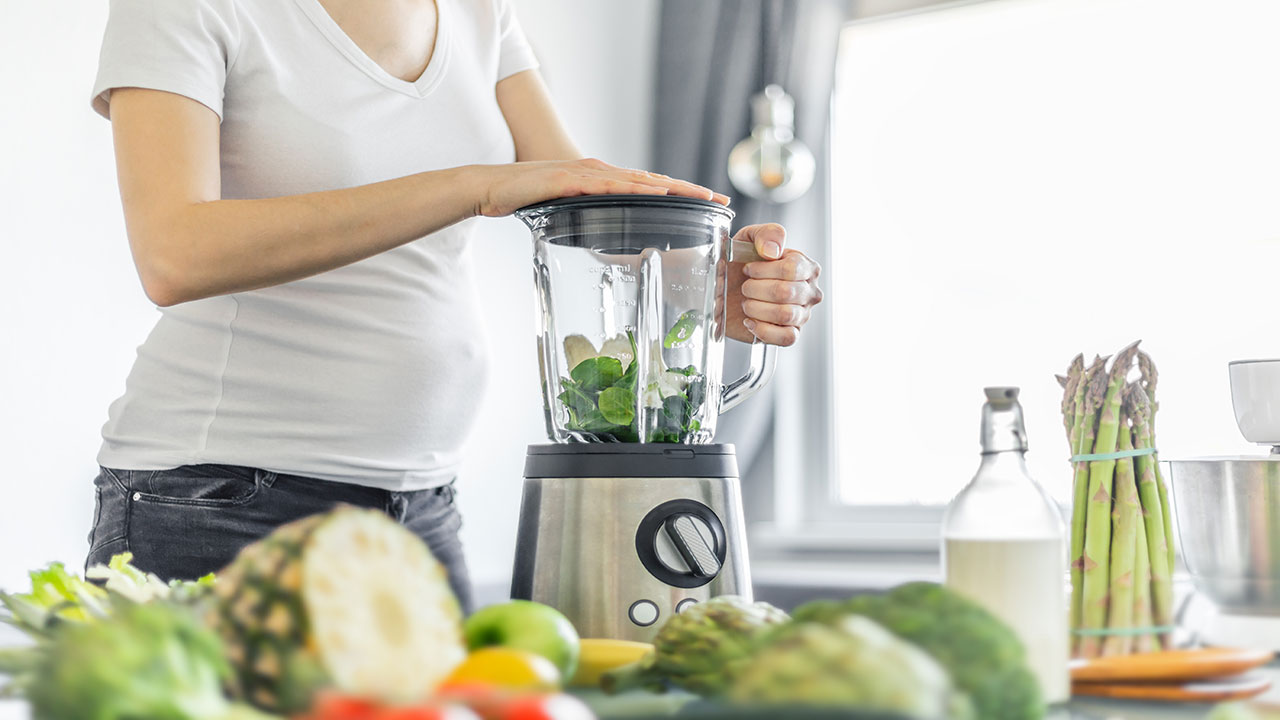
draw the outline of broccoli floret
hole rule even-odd
[[[1045,715],[1045,707],[1037,681],[1026,665],[1024,648],[1013,631],[980,606],[937,584],[920,582],[900,586],[883,595],[864,595],[841,601],[818,601],[798,608],[792,615],[796,621],[836,622],[838,618],[853,614],[870,618],[900,637],[924,649],[948,670],[956,686],[968,695],[978,716],[984,720],[1038,720]]]

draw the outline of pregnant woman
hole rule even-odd
[[[452,485],[488,362],[479,335],[473,258],[518,249],[471,245],[477,217],[505,216],[521,206],[565,196],[607,193],[674,194],[724,202],[728,199],[694,184],[584,158],[560,123],[508,0],[112,0],[92,106],[112,123],[119,182],[131,251],[146,295],[162,309],[104,426],[89,563],[105,562],[114,552],[132,551],[138,566],[167,578],[192,578],[220,568],[242,547],[285,523],[343,502],[383,510],[423,538],[445,566],[463,606],[471,602]],[[759,224],[739,231],[766,260],[747,265],[729,291],[730,336],[790,345],[820,298],[815,262],[784,246],[783,228]]]

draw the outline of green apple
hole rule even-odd
[[[525,650],[543,656],[556,665],[564,682],[573,677],[578,663],[580,648],[580,641],[576,629],[565,616],[550,606],[526,600],[514,600],[485,607],[472,614],[464,623],[465,638],[469,651],[492,645]]]

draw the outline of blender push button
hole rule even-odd
[[[675,612],[678,614],[683,612],[693,605],[697,603],[697,600],[693,598],[686,598],[678,602],[678,603],[675,607]]]
[[[656,604],[649,600],[638,600],[631,605],[628,612],[630,618],[633,623],[639,626],[649,626],[655,623],[659,616],[659,610]]]

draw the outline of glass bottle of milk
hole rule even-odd
[[[981,439],[983,459],[974,478],[951,502],[943,519],[943,568],[946,586],[984,606],[1017,632],[1025,647],[1029,665],[1039,681],[1045,702],[1056,703],[1069,700],[1069,619],[1067,609],[1067,556],[1062,518],[1055,503],[1029,475],[1024,458],[1027,444],[1017,387],[986,388],[987,403],[983,406]]]

